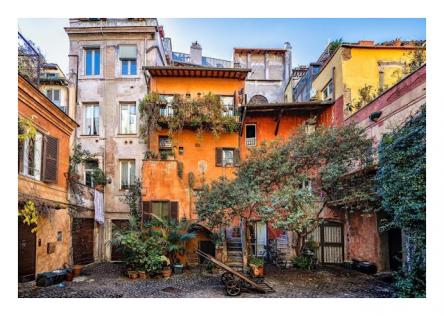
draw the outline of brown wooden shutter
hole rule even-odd
[[[143,201],[142,204],[142,224],[143,224],[150,219],[150,215],[152,212],[152,202],[150,201]]]
[[[170,204],[170,218],[176,220],[178,220],[178,202],[176,201],[171,201]]]
[[[237,148],[235,148],[234,151],[234,158],[233,156],[234,164],[235,166],[239,166],[240,164],[240,150]]]
[[[57,182],[58,152],[58,146],[59,142],[57,138],[47,135],[45,137],[44,147],[43,166],[43,182],[53,183]]]
[[[223,163],[223,161],[222,148],[216,148],[216,166],[221,167]]]

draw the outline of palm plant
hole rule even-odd
[[[189,232],[192,224],[189,220],[183,219],[178,222],[172,219],[164,219],[152,213],[152,219],[144,225],[151,230],[152,234],[159,236],[163,240],[164,248],[171,263],[174,264],[177,262],[177,254],[183,250],[185,250],[185,242],[196,237],[195,232]]]

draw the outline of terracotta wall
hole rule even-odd
[[[67,182],[64,174],[68,172],[70,147],[70,138],[75,126],[75,122],[70,119],[66,115],[47,99],[44,95],[25,80],[19,76],[18,93],[18,115],[29,119],[33,119],[34,124],[39,132],[58,138],[59,142],[58,154],[57,179],[56,183],[45,183],[22,175],[18,175],[18,192],[48,200],[54,203],[67,203]],[[71,251],[71,237],[70,218],[64,204],[60,204],[63,209],[56,210],[52,210],[47,214],[41,215],[38,224],[38,231],[36,237],[36,273],[62,268],[65,263],[70,263]],[[47,253],[47,242],[55,242],[55,252],[51,254]],[[57,242],[57,232],[62,232],[62,240]]]

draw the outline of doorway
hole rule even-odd
[[[402,234],[400,229],[392,229],[388,231],[389,256],[389,260],[390,270],[393,271],[397,271],[401,269],[402,267]]]
[[[23,223],[19,216],[18,223],[18,282],[26,282],[31,281],[35,279],[36,251],[36,237],[35,233],[30,232],[34,226],[30,226]]]
[[[214,243],[210,240],[200,240],[198,246],[201,251],[214,257],[215,257],[215,247]],[[202,264],[205,259],[201,256],[199,256],[199,263]]]
[[[328,222],[321,223],[313,232],[309,234],[307,240],[312,239],[319,244],[319,248],[316,251],[317,258],[320,263],[330,264],[331,263],[343,263],[344,259],[344,242],[343,225],[342,223],[332,222],[326,221]]]

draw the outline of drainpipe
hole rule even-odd
[[[79,68],[79,56],[76,54],[69,54],[68,57],[75,57],[76,59],[76,86],[75,93],[76,93],[75,100],[77,106],[78,100],[78,80],[79,74],[78,76]]]

